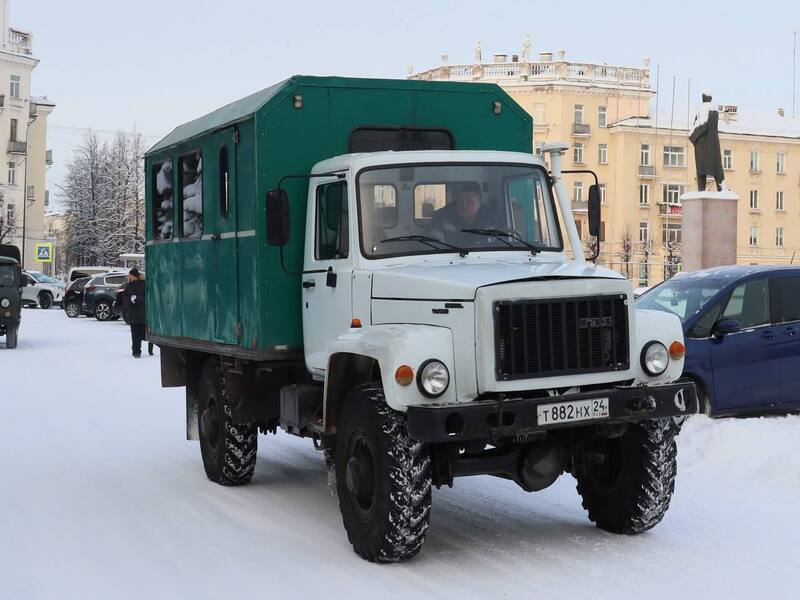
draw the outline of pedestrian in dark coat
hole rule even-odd
[[[128,275],[128,283],[123,294],[123,299],[126,309],[126,313],[131,330],[132,346],[132,355],[136,358],[141,358],[141,344],[144,339],[146,330],[145,301],[145,281],[138,269],[132,268]],[[151,342],[149,345],[149,354],[153,355],[153,346]]]

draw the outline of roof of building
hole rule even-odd
[[[721,133],[775,137],[800,138],[800,119],[755,113],[739,113],[736,119],[728,122],[720,118],[718,128]],[[684,131],[688,131],[686,120],[678,119],[673,120],[670,128],[670,115],[663,115],[658,118],[657,124],[653,117],[632,117],[608,124],[608,127],[623,126],[645,128],[653,128],[657,125],[659,129],[670,129]]]

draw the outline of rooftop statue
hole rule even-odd
[[[729,189],[725,183],[721,157],[718,128],[719,112],[712,104],[712,97],[710,92],[702,92],[702,102],[695,117],[689,137],[695,148],[695,159],[698,189],[705,192],[707,177],[714,177],[718,191]]]

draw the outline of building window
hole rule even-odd
[[[583,105],[574,105],[574,124],[583,124],[583,111],[584,113]]]
[[[646,222],[639,222],[639,242],[647,242],[649,238],[649,224]]]
[[[649,184],[639,184],[639,202],[641,206],[649,206],[649,191],[650,187]]]
[[[606,183],[601,183],[603,184],[598,184],[598,188],[600,195],[601,202],[602,204],[606,204],[607,202]]]
[[[10,98],[20,99],[20,77],[16,75],[10,75]]]
[[[14,142],[18,141],[17,137],[18,131],[18,119],[14,118],[10,118],[10,141]]]
[[[200,152],[196,151],[183,156],[179,160],[179,186],[181,201],[182,218],[180,222],[181,226],[180,233],[182,238],[193,239],[202,238],[203,223],[202,176],[202,161]]]
[[[598,106],[598,127],[607,127],[607,106]]]
[[[6,224],[10,227],[15,227],[15,204],[8,204],[6,208]]]
[[[754,150],[750,154],[750,172],[759,172],[759,152]]]
[[[776,210],[781,211],[785,210],[784,209],[784,192],[782,191],[777,191],[776,194]]]
[[[573,150],[573,162],[576,164],[581,164],[584,162],[583,157],[583,152],[584,148],[582,143],[575,143]]]
[[[758,244],[758,227],[756,226],[751,226],[750,231],[750,237],[749,241],[751,246],[757,246]]]
[[[640,147],[640,166],[650,166],[650,151],[649,144],[642,144]]]
[[[785,153],[779,152],[778,154],[777,152],[776,171],[779,174],[785,174]]]
[[[543,143],[536,143],[535,148],[535,152],[537,156],[542,156],[543,150]]]
[[[646,262],[639,263],[639,286],[646,287],[648,284],[648,266]]]
[[[732,170],[732,150],[726,148],[723,152],[722,163],[723,161],[723,169],[728,170]]]
[[[685,152],[684,147],[678,146],[665,146],[663,153],[663,162],[664,166],[673,167],[681,167],[685,166]]]
[[[598,163],[602,164],[606,164],[608,162],[607,151],[607,144],[602,143],[598,145]]]
[[[16,162],[8,162],[8,177],[7,179],[8,185],[16,185]]]
[[[547,105],[545,103],[534,103],[533,108],[533,115],[534,125],[543,125],[548,123]]]
[[[758,190],[750,190],[750,196],[749,194],[750,202],[750,209],[753,210],[757,210],[758,208]]]
[[[583,182],[575,182],[573,186],[573,201],[577,202],[581,202],[582,200]]]
[[[784,246],[784,228],[782,227],[777,227],[776,230],[776,247],[781,248],[785,247]]]
[[[663,226],[663,244],[672,243],[681,243],[681,225],[678,223],[665,223]]]
[[[599,242],[604,242],[606,238],[605,231],[605,223],[606,222],[602,221],[600,223],[598,239]]]
[[[685,186],[678,184],[663,184],[662,199],[663,203],[676,205],[680,204],[680,197],[684,190]]]

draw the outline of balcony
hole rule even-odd
[[[572,210],[573,212],[582,213],[588,213],[588,201],[578,200],[573,200],[571,204]]]
[[[51,166],[53,163],[53,150],[49,149],[47,149],[45,155],[45,162],[46,166]]]
[[[12,28],[9,28],[8,33],[8,40],[5,49],[11,52],[19,54],[30,55],[32,54],[32,33],[23,31]]]
[[[8,154],[20,154],[24,155],[27,154],[27,146],[26,142],[15,141],[11,140],[8,144]]]
[[[682,205],[679,204],[661,203],[659,205],[659,215],[663,216],[674,217],[682,217]]]
[[[572,132],[573,136],[586,136],[586,137],[590,136],[590,125],[583,123],[574,123],[572,126]]]
[[[639,165],[638,170],[638,174],[640,178],[655,178],[656,176],[655,165]]]

